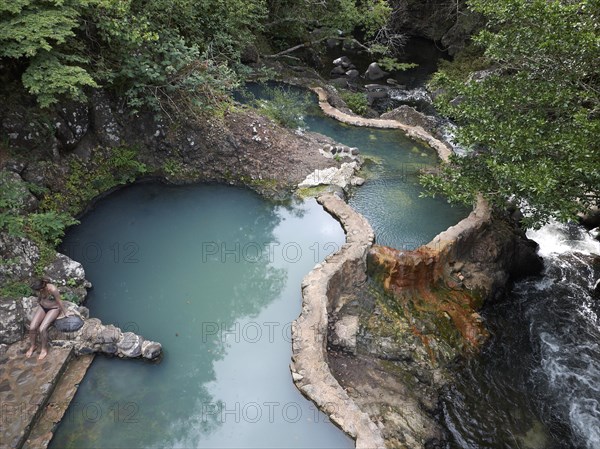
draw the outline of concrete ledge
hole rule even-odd
[[[346,242],[338,252],[327,257],[325,261],[319,264],[303,279],[302,288],[303,301],[301,314],[294,322],[292,328],[293,351],[291,369],[294,381],[299,390],[329,416],[331,420],[356,441],[356,448],[373,448],[384,447],[384,440],[378,427],[353,401],[331,373],[328,363],[327,350],[328,312],[339,309],[343,304],[343,294],[352,290],[355,284],[360,284],[366,281],[366,255],[374,240],[374,234],[369,222],[334,194],[324,194],[316,199],[326,211],[336,218],[342,225],[346,234]]]
[[[432,241],[420,247],[426,251],[431,251],[447,263],[450,255],[456,255],[458,247],[468,239],[474,238],[481,229],[492,221],[491,210],[487,202],[480,194],[473,210],[468,217],[434,237]],[[447,164],[452,151],[450,147],[420,127],[410,126],[391,119],[371,119],[350,115],[339,110],[329,104],[327,91],[320,87],[314,87],[310,89],[317,94],[321,110],[327,115],[339,121],[350,125],[388,129],[398,129],[404,131],[408,136],[425,142],[437,151],[439,158]]]
[[[0,449],[21,448],[29,436],[34,424],[42,414],[48,401],[54,390],[72,355],[72,348],[64,349],[51,347],[46,358],[40,361],[34,356],[26,359],[25,354],[29,344],[25,341],[13,344],[9,347],[7,353],[0,357],[0,403],[2,407],[2,428],[0,442]]]
[[[406,125],[396,120],[386,119],[371,119],[350,115],[339,110],[329,104],[327,91],[320,87],[314,87],[310,89],[318,95],[319,103],[320,108],[326,115],[339,121],[350,125],[386,129],[398,129],[404,131],[409,137],[426,142],[432,148],[436,150],[441,160],[447,163],[452,152],[450,147],[440,140],[436,138],[421,127]]]

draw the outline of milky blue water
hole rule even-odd
[[[336,251],[345,240],[341,226],[313,200],[282,206],[268,202],[248,190],[216,185],[172,187],[156,184],[133,185],[104,199],[67,234],[62,249],[70,256],[82,262],[93,285],[86,304],[93,316],[162,343],[165,351],[161,364],[96,357],[52,442],[51,448],[234,447],[352,447],[353,443],[295,389],[289,370],[291,353],[290,324],[299,314],[301,306],[300,280],[327,254]]]

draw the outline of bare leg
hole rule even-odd
[[[44,318],[46,314],[39,305],[30,324],[29,329],[29,333],[30,347],[26,354],[26,357],[30,358],[36,348],[36,337],[37,331]]]
[[[45,316],[39,328],[41,337],[41,350],[38,359],[41,360],[45,358],[47,354],[48,350],[48,328],[53,321],[57,318],[60,313],[60,309],[56,308],[48,311]]]

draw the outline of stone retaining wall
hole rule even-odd
[[[344,304],[345,295],[351,292],[355,285],[366,281],[366,258],[374,242],[374,233],[368,221],[339,198],[331,194],[324,194],[316,200],[341,223],[346,233],[346,243],[339,252],[332,255],[316,267],[304,278],[302,286],[303,303],[300,317],[296,320],[292,329],[293,349],[291,369],[294,382],[303,394],[313,401],[344,431],[356,440],[356,447],[385,447],[381,430],[344,390],[330,371],[327,351],[328,313],[338,311]],[[472,244],[478,237],[482,228],[491,222],[490,208],[485,200],[480,197],[471,214],[456,225],[439,234],[421,249],[438,261],[436,270],[440,276],[448,275],[448,265],[467,243]],[[311,89],[319,95],[319,105],[325,114],[349,125],[403,130],[408,136],[424,141],[436,150],[441,160],[448,163],[451,149],[422,128],[406,125],[394,120],[368,119],[344,113],[329,104],[326,91],[319,87]]]
[[[341,111],[328,103],[328,95],[324,88],[318,87],[314,87],[310,89],[318,95],[319,103],[320,108],[326,115],[344,123],[356,126],[377,128],[384,129],[398,129],[404,131],[409,137],[423,141],[436,150],[441,160],[447,163],[452,152],[451,148],[440,140],[433,136],[421,127],[407,125],[392,119],[370,119],[358,116],[354,116]]]
[[[316,403],[319,408],[329,415],[331,420],[355,440],[357,448],[371,448],[384,447],[384,441],[379,429],[366,413],[362,412],[334,377],[329,369],[327,351],[328,312],[339,309],[343,304],[343,294],[352,291],[355,285],[366,281],[366,255],[374,240],[374,233],[368,221],[338,197],[332,194],[323,194],[317,200],[326,210],[340,222],[346,232],[346,242],[338,252],[327,257],[324,262],[320,263],[303,279],[302,288],[303,301],[301,314],[292,327],[293,351],[291,369],[294,382],[303,394]]]

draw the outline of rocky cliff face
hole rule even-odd
[[[366,265],[370,281],[345,296],[344,305],[330,312],[329,341],[329,363],[335,376],[357,403],[379,425],[387,447],[446,448],[448,436],[436,418],[441,412],[438,407],[438,390],[452,379],[452,367],[459,357],[476,353],[489,336],[484,321],[478,312],[485,301],[499,300],[512,278],[538,273],[542,266],[541,259],[535,254],[536,246],[505,220],[493,219],[486,204],[482,201],[469,217],[436,237],[432,242],[413,251],[402,251],[374,244],[367,253]]]
[[[340,165],[335,161],[321,157],[318,150],[325,145],[334,143],[330,139],[311,133],[298,133],[278,126],[269,120],[241,107],[233,108],[218,118],[189,117],[172,122],[165,118],[160,119],[151,114],[129,115],[119,108],[119,102],[102,91],[94,92],[89,104],[67,103],[52,111],[41,112],[33,106],[17,104],[0,111],[0,131],[8,137],[4,155],[0,155],[0,168],[8,163],[11,169],[27,180],[56,191],[64,190],[64,180],[69,174],[69,160],[76,156],[84,163],[93,163],[95,154],[116,147],[138,148],[139,160],[147,165],[150,174],[174,183],[212,181],[246,185],[266,195],[276,196],[293,188],[314,170]],[[20,162],[8,157],[8,151],[15,155]]]
[[[391,311],[390,316],[396,316],[420,341],[433,364],[448,362],[465,350],[476,350],[489,337],[478,311],[486,301],[499,300],[510,285],[510,281],[524,276],[539,274],[543,268],[543,261],[536,253],[537,245],[506,220],[492,218],[482,200],[477,209],[466,219],[438,236],[430,243],[413,251],[405,251],[374,245],[368,254],[368,269],[371,277],[388,298],[386,302]]]

